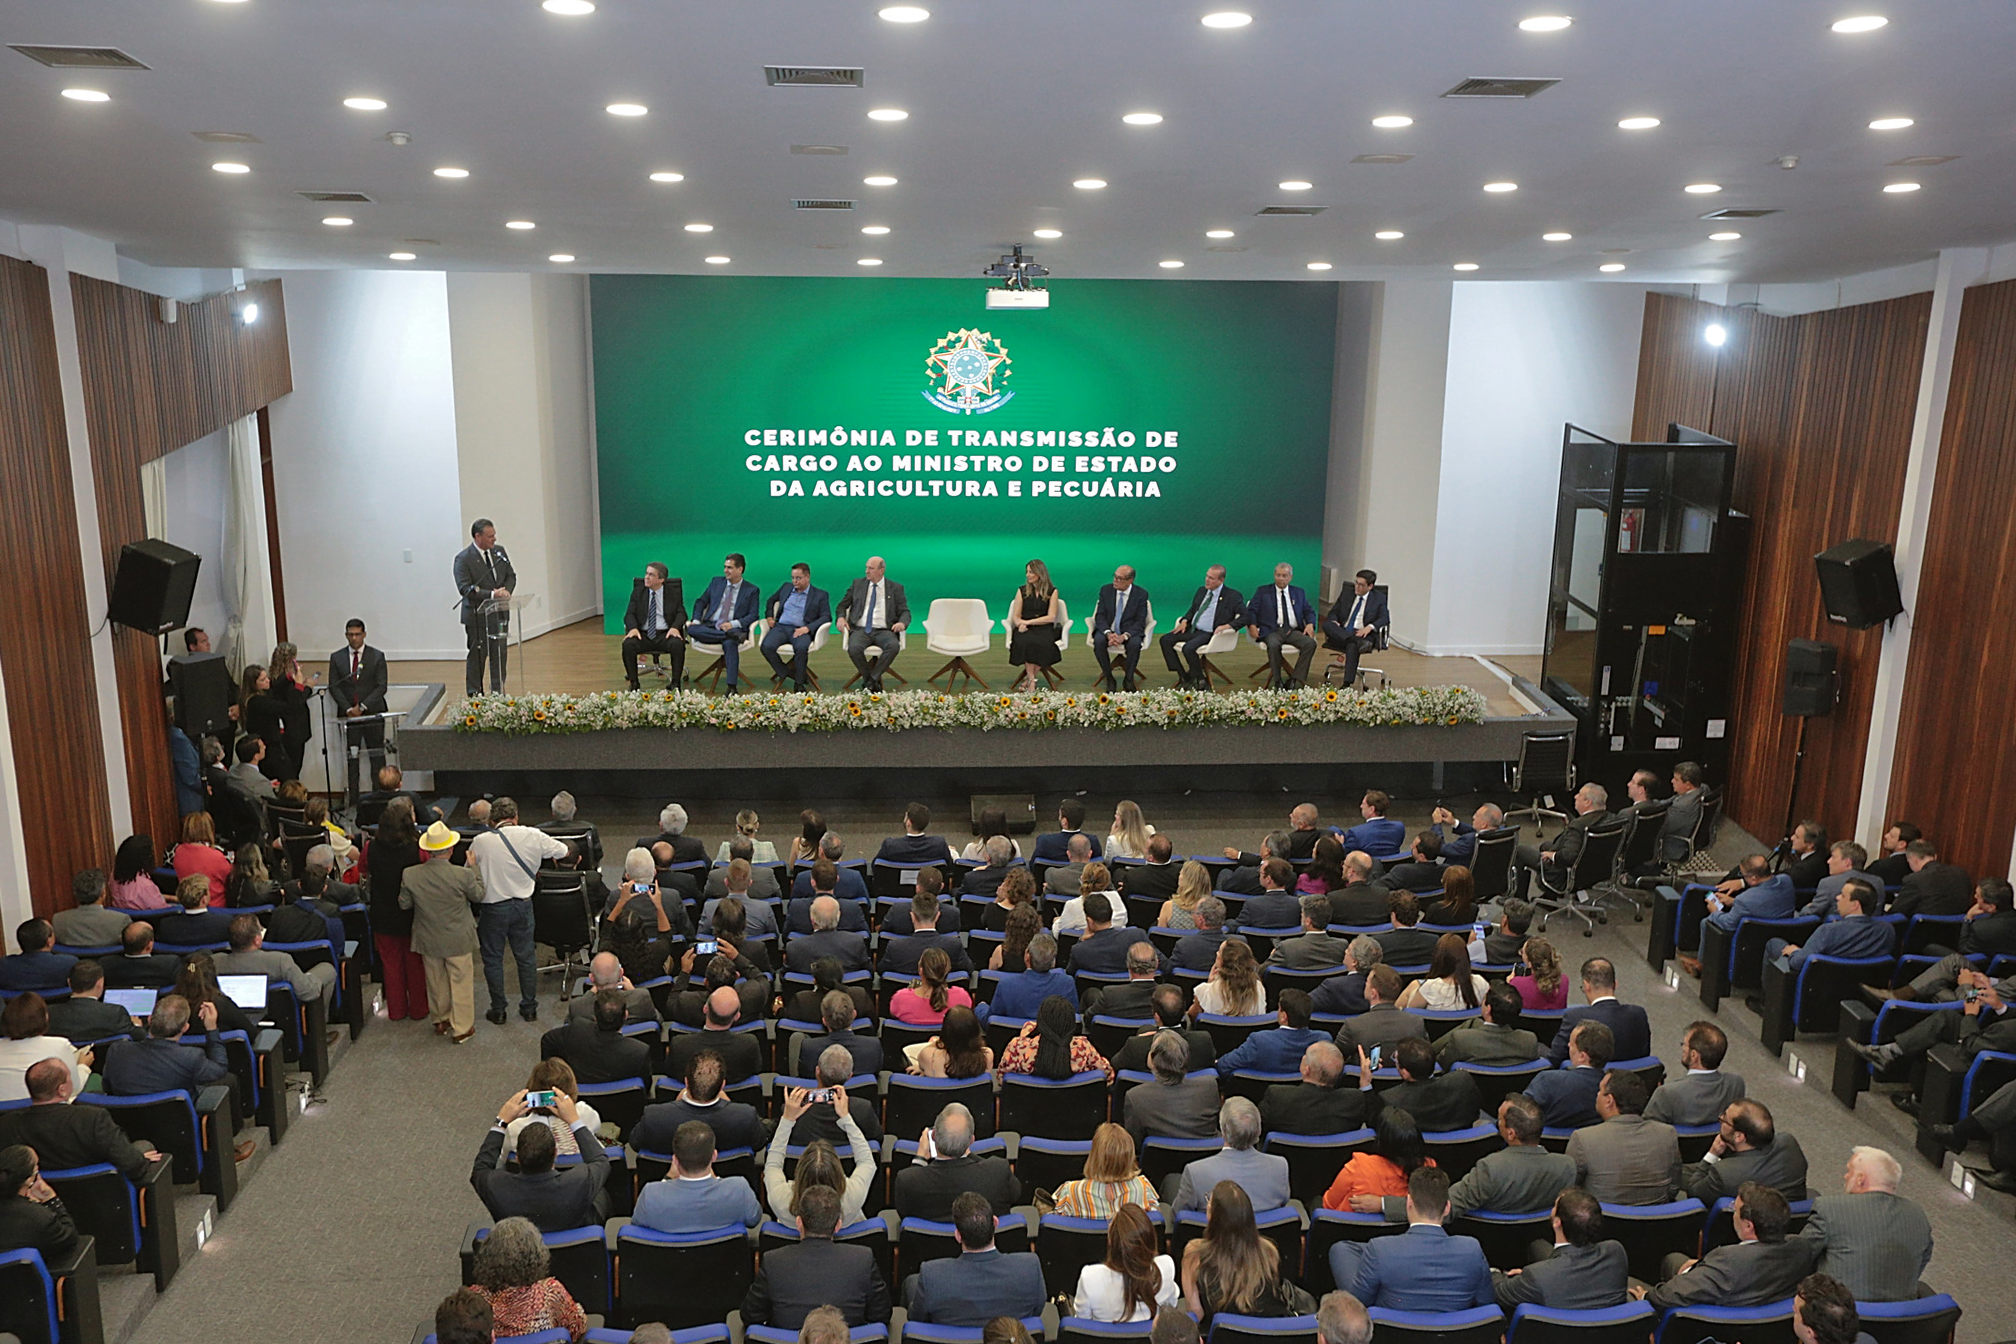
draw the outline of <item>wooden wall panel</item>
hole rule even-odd
[[[1808,721],[1805,768],[1793,812],[1823,822],[1836,837],[1852,830],[1866,745],[1880,632],[1855,632],[1825,622],[1812,555],[1852,536],[1894,541],[1930,301],[1929,294],[1787,318],[1650,294],[1633,433],[1641,439],[1658,439],[1672,420],[1729,438],[1739,446],[1732,505],[1754,519],[1743,601],[1744,621],[1733,678],[1729,812],[1745,829],[1770,842],[1781,833],[1790,792],[1797,723],[1779,713],[1787,643],[1792,638],[1816,638],[1838,646],[1843,699],[1830,717]],[[1710,321],[1726,326],[1730,338],[1718,352],[1700,337]]]
[[[2016,590],[2007,577],[2016,570],[2016,281],[1970,288],[1964,293],[1924,557],[1912,621],[1912,635],[1888,815],[1914,820],[1938,842],[1943,857],[1978,876],[2008,872],[2016,817],[2016,759],[2009,752],[2012,705],[2016,705]]]
[[[107,582],[123,546],[146,535],[139,473],[142,465],[228,425],[291,390],[283,294],[278,279],[253,283],[241,294],[223,294],[179,307],[177,323],[162,322],[156,297],[115,283],[73,274],[72,286]],[[142,632],[114,629],[114,652],[133,815],[162,848],[178,832],[178,821],[160,692],[158,643]],[[237,319],[241,303],[258,303],[259,320],[248,327]]]
[[[97,699],[93,693],[90,641],[77,516],[46,270],[0,255],[0,502],[0,555],[5,555],[6,581],[0,584],[0,673],[4,676],[33,910],[44,917],[71,904],[71,877],[81,867],[110,867],[113,839]]]

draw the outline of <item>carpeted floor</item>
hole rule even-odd
[[[480,1025],[471,1043],[455,1048],[422,1024],[375,1020],[332,1071],[323,1103],[302,1116],[135,1335],[133,1344],[265,1344],[282,1337],[402,1344],[458,1280],[457,1246],[465,1224],[483,1213],[467,1182],[469,1164],[499,1103],[520,1085],[537,1056],[537,1034],[557,1020],[557,980],[548,976],[540,1024]],[[1791,1047],[1811,1060],[1808,1083],[1795,1081],[1757,1042],[1756,1020],[1738,996],[1714,1016],[1733,1038],[1728,1061],[1808,1152],[1815,1189],[1836,1190],[1851,1145],[1870,1142],[1890,1149],[1905,1165],[1904,1192],[1928,1208],[1938,1242],[1927,1283],[1956,1296],[1966,1310],[1958,1335],[1963,1344],[2006,1338],[2016,1313],[2016,1282],[2009,1273],[2011,1201],[1990,1191],[1969,1203],[1911,1149],[1911,1123],[1881,1096],[1865,1096],[1852,1116],[1826,1090],[1832,1041],[1800,1042]],[[1686,1024],[1703,1015],[1691,981],[1668,989],[1643,961],[1645,926],[1625,918],[1585,939],[1565,920],[1555,938],[1569,966],[1599,952],[1618,962],[1623,997],[1648,1005],[1657,1048],[1670,1062]],[[1297,800],[1197,795],[1142,800],[1150,819],[1171,833],[1180,851],[1202,852],[1230,842],[1249,846]],[[612,868],[629,837],[655,831],[655,816],[637,807],[582,799],[582,816],[603,826]],[[896,818],[843,805],[828,813],[834,827],[859,838],[850,853],[895,828]],[[731,829],[733,808],[697,808],[691,829],[712,843]],[[783,846],[795,828],[795,813],[779,809],[764,834]],[[964,799],[945,799],[940,810],[948,833],[959,831]],[[1411,825],[1420,824],[1430,799],[1395,809]],[[1722,847],[1735,853],[1744,843],[1731,827]],[[1475,803],[1451,799],[1463,816]]]

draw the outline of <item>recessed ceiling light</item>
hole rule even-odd
[[[605,111],[611,115],[623,117],[640,117],[647,114],[649,108],[644,105],[635,103],[620,102],[607,105]]]
[[[354,220],[348,217],[336,216],[322,218],[321,223],[331,227],[347,227],[353,224]]]
[[[906,110],[895,108],[879,108],[868,111],[867,116],[871,119],[888,122],[902,121],[908,118],[909,114]]]
[[[1332,264],[1327,262],[1311,262],[1306,264],[1308,269],[1312,271],[1327,271],[1332,269]]]
[[[525,220],[511,220],[506,222],[506,228],[514,230],[530,230],[536,227],[535,221]]]
[[[1251,25],[1252,15],[1243,12],[1233,11],[1222,11],[1207,14],[1199,20],[1204,26],[1217,29],[1234,29]]]
[[[731,258],[721,255],[714,255],[704,258],[705,263],[712,265],[724,265],[730,262]]]
[[[1390,229],[1374,232],[1375,239],[1383,241],[1395,241],[1406,237],[1403,231]]]
[[[389,259],[397,261],[411,261],[416,260],[416,253],[402,251],[400,252],[393,252],[389,254]]]
[[[676,183],[684,180],[684,175],[678,172],[662,171],[649,174],[649,180],[656,183]]]
[[[1623,263],[1612,262],[1610,263],[1605,263],[1599,266],[1599,272],[1608,273],[1615,273],[1624,271],[1627,266]]]
[[[1455,263],[1452,268],[1459,272],[1472,272],[1479,269],[1479,264],[1472,262]]]
[[[1075,179],[1072,185],[1076,188],[1090,190],[1103,189],[1108,185],[1104,179],[1090,178]]]
[[[1896,130],[1910,127],[1915,124],[1914,119],[1907,117],[1888,117],[1872,120],[1869,124],[1869,129],[1881,131]]]
[[[213,170],[221,173],[235,175],[248,174],[251,170],[248,165],[236,162],[219,162],[212,165]]]
[[[1040,228],[1033,230],[1033,236],[1038,239],[1053,240],[1063,237],[1062,231],[1054,228]]]
[[[887,235],[891,231],[889,226],[872,225],[863,227],[861,231],[864,235],[877,236]]]
[[[1215,229],[1211,230],[1207,230],[1205,236],[1209,239],[1228,239],[1235,236],[1235,232],[1228,229]]]
[[[715,227],[709,223],[689,223],[683,226],[684,231],[696,233],[710,233]]]
[[[1150,126],[1159,124],[1164,120],[1160,114],[1151,112],[1134,112],[1123,115],[1122,120],[1124,124],[1136,126]]]
[[[930,16],[930,10],[917,6],[898,5],[885,7],[878,11],[880,17],[886,21],[897,23],[916,23],[926,21]]]
[[[1542,234],[1543,241],[1552,242],[1563,242],[1572,240],[1573,234],[1563,231],[1554,231]]]
[[[551,13],[564,16],[583,16],[595,12],[596,7],[592,0],[542,0],[542,8]]]
[[[873,267],[879,266],[883,264],[882,259],[876,258],[861,258],[857,260],[857,264],[862,266]]]
[[[438,167],[432,171],[435,176],[446,179],[465,179],[470,175],[467,169],[456,167]]]
[[[570,263],[576,260],[575,254],[564,253],[555,253],[549,255],[548,261],[556,263]]]
[[[1718,193],[1723,189],[1719,183],[1691,183],[1684,187],[1684,191],[1690,194],[1713,194]]]
[[[1374,117],[1371,124],[1377,128],[1388,129],[1404,128],[1413,125],[1413,118],[1403,115],[1393,114]]]
[[[893,176],[885,175],[874,175],[863,178],[864,185],[879,187],[895,186],[899,180]]]
[[[1158,262],[1159,266],[1164,269],[1181,269],[1185,264],[1182,260],[1168,259]]]
[[[387,104],[384,100],[372,97],[358,96],[343,99],[343,104],[346,108],[362,111],[377,111],[386,109]]]
[[[95,103],[102,103],[110,101],[109,95],[99,90],[82,88],[66,88],[61,91],[61,96],[77,101]]]
[[[1858,34],[1874,31],[1887,25],[1887,18],[1879,15],[1865,15],[1841,19],[1830,25],[1833,32],[1845,34]]]
[[[1572,18],[1564,15],[1544,15],[1530,17],[1520,21],[1518,26],[1521,30],[1531,32],[1552,32],[1564,30],[1572,25]]]
[[[1913,192],[1921,190],[1921,184],[1914,182],[1897,182],[1884,185],[1883,189],[1884,193],[1899,194]]]
[[[1723,231],[1709,234],[1709,240],[1720,242],[1736,241],[1742,237],[1741,232],[1731,231]]]
[[[1485,183],[1483,190],[1490,193],[1506,193],[1518,190],[1518,183],[1508,181]]]
[[[1296,179],[1279,182],[1279,189],[1287,191],[1304,191],[1313,189],[1313,183],[1303,180]]]
[[[1644,116],[1635,116],[1621,119],[1617,124],[1620,129],[1631,130],[1644,130],[1656,128],[1661,125],[1661,121],[1658,117]]]

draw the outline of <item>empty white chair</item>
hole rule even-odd
[[[1074,622],[1068,613],[1068,603],[1059,593],[1057,600],[1058,617],[1057,632],[1060,659],[1068,650],[1070,632]],[[1062,684],[1063,678],[1053,665],[1043,668],[1042,673],[1047,683],[1054,688]],[[1006,621],[1004,617],[1004,632],[1006,629]]]
[[[933,600],[924,623],[929,651],[949,657],[947,662],[926,680],[935,685],[941,677],[947,678],[946,689],[950,689],[957,677],[962,675],[988,690],[988,686],[966,659],[990,651],[993,622],[982,599],[937,598]]]

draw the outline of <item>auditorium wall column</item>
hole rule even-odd
[[[1947,249],[1939,255],[1910,442],[1895,547],[1897,578],[1904,611],[1884,632],[1874,680],[1874,694],[1855,834],[1868,840],[1882,836],[1896,758],[1920,571],[1925,553],[1965,288],[1988,277],[1990,257],[1989,249]]]

